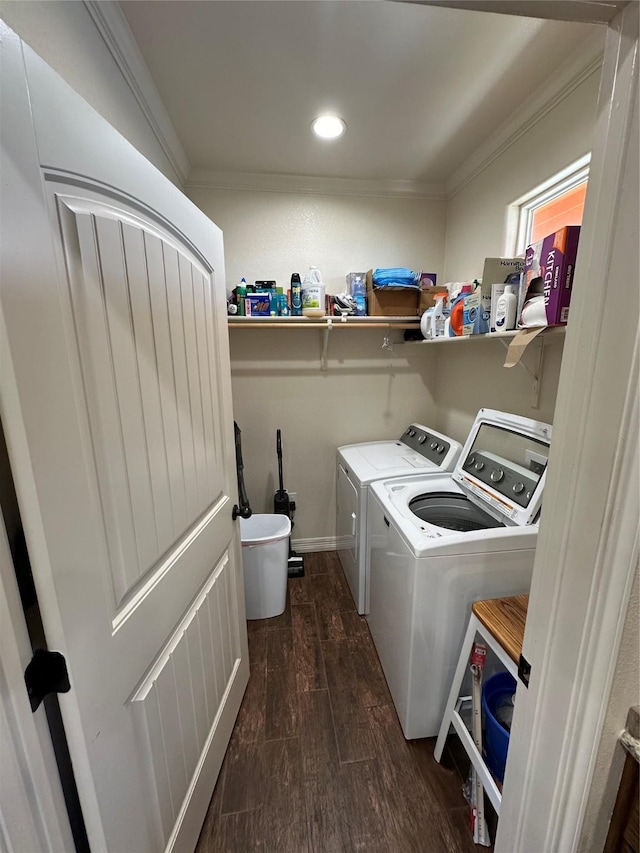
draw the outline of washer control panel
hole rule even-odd
[[[527,472],[518,466],[511,468],[505,460],[501,460],[492,454],[484,454],[473,450],[465,460],[462,468],[480,481],[490,486],[506,498],[523,507],[527,507],[538,483],[540,477],[533,471]]]
[[[451,443],[443,437],[429,431],[417,424],[413,424],[406,429],[400,438],[399,441],[426,458],[433,462],[436,466],[441,466],[448,454],[451,447]]]

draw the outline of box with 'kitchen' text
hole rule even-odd
[[[525,254],[525,284],[524,303],[542,290],[547,326],[567,324],[580,232],[580,225],[564,227],[546,237],[541,241],[528,247]]]

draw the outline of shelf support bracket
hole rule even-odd
[[[322,340],[321,363],[321,371],[328,371],[328,346],[330,333],[333,329],[333,325],[332,318],[328,316],[326,325],[322,332]]]
[[[510,368],[520,364],[533,380],[531,408],[538,409],[540,400],[540,388],[543,365],[544,344],[542,339],[538,338],[536,342],[536,350],[535,367],[533,371],[524,361],[524,352],[514,364],[504,364],[505,367]],[[510,344],[506,341],[500,341],[507,350]]]

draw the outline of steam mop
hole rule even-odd
[[[294,525],[293,519],[296,507],[295,502],[290,500],[288,493],[284,488],[283,481],[282,451],[281,430],[277,428],[277,451],[279,482],[279,488],[276,492],[274,498],[274,513],[287,515],[291,521],[292,530]],[[290,534],[289,541],[288,572],[288,577],[304,577],[304,564],[303,557],[292,550]]]

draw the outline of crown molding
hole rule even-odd
[[[293,175],[214,171],[194,169],[190,172],[185,189],[201,188],[269,192],[371,197],[384,197],[407,198],[442,201],[446,199],[444,184],[427,184],[408,180],[341,178]]]
[[[189,161],[133,35],[119,3],[114,0],[103,2],[99,0],[84,0],[84,4],[106,45],[146,118],[153,133],[182,184],[186,182],[190,169]]]
[[[562,65],[540,89],[524,101],[508,120],[481,145],[477,148],[473,155],[446,180],[446,199],[452,199],[457,194],[530,130],[587,79],[599,71],[602,65],[604,45],[603,31],[593,34],[569,60]]]

